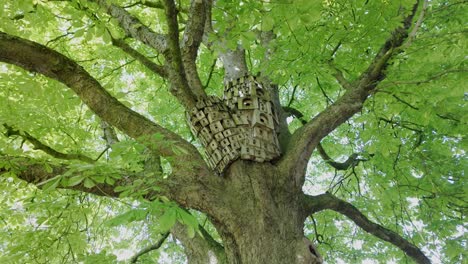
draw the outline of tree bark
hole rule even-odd
[[[308,240],[304,240],[303,225],[306,215],[302,208],[300,200],[300,193],[295,192],[287,185],[278,185],[279,173],[276,167],[270,164],[247,161],[235,161],[226,172],[224,193],[209,211],[213,212],[209,216],[217,229],[223,241],[229,263],[321,263],[321,257]]]

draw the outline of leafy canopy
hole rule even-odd
[[[465,93],[467,64],[466,59],[466,6],[463,1],[436,0],[429,3],[415,37],[393,61],[386,73],[387,77],[379,86],[362,111],[323,140],[322,144],[328,155],[342,162],[352,153],[357,153],[362,162],[343,171],[336,171],[315,152],[309,164],[305,193],[316,194],[329,191],[353,203],[374,221],[402,234],[415,244],[424,245],[423,250],[435,261],[458,264],[466,260],[466,209],[467,205],[466,168],[467,97]],[[68,170],[56,178],[44,183],[42,191],[15,178],[15,169],[0,176],[0,263],[67,263],[73,261],[88,263],[116,263],[155,241],[177,221],[187,225],[187,231],[193,235],[197,232],[197,220],[168,201],[159,200],[149,203],[136,199],[157,187],[152,182],[136,181],[131,187],[115,190],[128,197],[120,200],[100,197],[55,188],[61,186],[72,186],[82,183],[89,188],[104,182],[111,184],[119,180],[118,169],[140,173],[145,159],[144,146],[120,134],[122,140],[109,151],[103,138],[100,121],[71,90],[54,80],[5,64],[0,64],[0,121],[30,134],[57,150],[66,153],[79,153],[94,158],[100,158],[98,163],[86,165],[78,161],[67,161]],[[299,110],[308,121],[344,92],[333,75],[336,68],[349,80],[354,80],[363,71],[392,30],[400,25],[403,16],[402,7],[412,5],[413,1],[311,1],[307,0],[293,1],[237,1],[217,0],[213,9],[214,33],[210,39],[225,38],[225,45],[209,49],[201,47],[197,64],[202,82],[210,94],[222,95],[223,70],[216,55],[240,44],[246,49],[249,66],[252,72],[266,72],[273,82],[279,85],[282,104]],[[41,43],[75,60],[89,72],[114,96],[135,110],[196,144],[185,124],[183,109],[169,92],[166,83],[133,58],[112,45],[112,40],[126,37],[117,22],[95,4],[82,0],[59,1],[24,0],[0,2],[0,30]],[[317,241],[326,259],[355,263],[370,259],[377,261],[399,263],[404,257],[400,251],[363,232],[348,220],[331,212],[323,212],[309,219],[305,228],[310,238]],[[50,169],[61,162],[39,151],[20,137],[2,137],[0,141],[0,154],[4,157],[33,157],[37,163]],[[113,0],[118,6],[128,6],[127,10],[158,33],[167,30],[162,9],[148,7],[141,1]],[[172,240],[163,249],[144,256],[141,261],[167,261],[169,255],[173,262],[183,261],[182,249]],[[128,40],[133,48],[155,61],[163,61],[162,55],[134,40]],[[273,31],[276,37],[267,47],[259,42],[256,30]],[[10,158],[0,162],[0,168],[19,166],[23,160]],[[301,119],[289,117],[289,126],[292,131],[302,126]],[[182,0],[177,2],[182,9],[179,20],[187,19],[183,9],[189,2]],[[165,178],[171,167],[163,160]],[[196,214],[200,224],[206,220],[202,214]],[[272,54],[267,62],[263,59],[267,51]]]

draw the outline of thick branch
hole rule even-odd
[[[194,93],[198,96],[204,96],[205,94],[197,71],[196,62],[199,47],[203,37],[206,18],[206,8],[210,6],[205,4],[205,0],[192,0],[191,3],[188,20],[184,33],[182,45],[182,59],[189,84]]]
[[[283,111],[289,115],[287,116],[292,116],[298,119],[301,123],[303,125],[307,124],[307,122],[304,117],[303,113],[298,110],[295,108],[288,106],[283,106]]]
[[[125,106],[112,96],[91,76],[79,65],[75,62],[61,54],[40,44],[23,39],[0,32],[0,61],[16,65],[32,72],[38,72],[48,77],[59,81],[71,88],[88,106],[90,109],[108,123],[116,127],[130,136],[137,139],[143,136],[162,135],[162,139],[151,146],[151,148],[164,156],[175,156],[173,144],[168,144],[169,141],[187,150],[196,151],[194,147],[174,133],[156,124]]]
[[[229,81],[235,79],[245,76],[248,72],[248,70],[245,58],[245,50],[240,47],[233,51],[229,50],[220,54],[220,58],[223,64],[225,71],[225,80]],[[219,45],[223,45],[220,42]]]
[[[312,214],[325,209],[329,209],[344,215],[350,219],[356,224],[364,230],[369,233],[400,248],[403,251],[417,263],[426,264],[430,264],[430,261],[418,247],[412,244],[399,235],[399,234],[371,221],[356,208],[351,204],[336,197],[329,193],[316,196],[306,196],[305,201],[308,214]]]
[[[130,263],[136,263],[139,257],[152,251],[159,249],[162,245],[166,239],[169,235],[169,232],[162,234],[162,237],[154,244],[147,247],[143,249],[137,253],[130,259]]]
[[[218,50],[222,50],[224,52],[220,52],[218,57],[223,64],[225,71],[224,81],[229,81],[245,76],[248,72],[248,68],[246,62],[245,55],[245,51],[242,47],[238,46],[235,50],[231,50],[227,49],[226,41],[220,38],[216,41],[209,41],[209,34],[216,34],[213,29],[212,20],[212,8],[213,0],[204,0],[206,4],[206,16],[204,28],[204,32],[202,42],[211,50],[215,45]]]
[[[225,252],[223,247],[216,241],[212,237],[203,227],[199,225],[199,229],[202,236],[197,234],[193,237],[190,237],[187,233],[186,229],[181,223],[176,223],[171,230],[172,235],[184,245],[184,250],[188,259],[188,262],[192,264],[199,264],[212,263],[213,259],[217,259],[215,263],[223,264],[227,262]]]
[[[136,39],[153,48],[165,56],[166,62],[167,75],[171,83],[171,93],[178,98],[185,108],[190,109],[195,106],[196,101],[196,97],[191,90],[187,81],[181,58],[178,37],[177,14],[177,10],[173,1],[165,0],[165,7],[169,30],[168,36],[156,33],[146,26],[138,19],[130,14],[123,8],[110,3],[106,0],[89,0],[96,3],[107,11],[107,13],[117,20],[126,33]],[[173,2],[168,8],[167,2]]]
[[[320,155],[327,164],[328,164],[337,170],[347,170],[348,168],[356,166],[361,161],[365,161],[362,159],[358,159],[358,154],[356,153],[351,154],[346,161],[341,163],[335,161],[327,154],[323,148],[323,146],[319,143],[317,147],[318,150]],[[298,119],[299,119],[303,126],[304,125],[308,122],[304,119],[304,115],[298,110],[292,107],[287,106],[283,106],[285,107],[282,107],[285,112],[291,116],[293,116]]]
[[[3,125],[7,130],[5,134],[8,137],[16,135],[22,138],[32,144],[36,150],[40,150],[53,157],[58,159],[69,160],[79,160],[88,163],[94,163],[95,160],[87,156],[80,154],[69,154],[60,152],[43,143],[39,140],[32,136],[26,132],[21,132],[6,124]]]
[[[204,93],[199,78],[198,80],[199,87],[193,91],[187,79],[186,72],[182,58],[182,55],[179,40],[179,31],[177,19],[177,10],[173,0],[164,0],[166,17],[168,26],[168,39],[169,49],[165,56],[171,70],[169,72],[169,78],[171,81],[171,91],[183,104],[186,108],[188,110],[194,107],[196,102],[196,96],[195,91],[202,93],[198,95],[203,95]],[[197,74],[195,78],[198,78]]]
[[[212,34],[213,32],[212,21],[212,14],[213,0],[204,0],[205,2],[205,16],[204,33],[202,37],[202,42],[209,48],[211,47],[211,43],[209,43],[208,38],[209,34]]]
[[[312,152],[322,139],[340,125],[362,109],[364,102],[377,86],[385,77],[385,70],[387,69],[389,60],[398,53],[401,46],[406,39],[412,23],[411,22],[416,12],[419,1],[413,7],[411,14],[404,19],[402,27],[395,29],[385,43],[383,44],[378,53],[368,67],[352,85],[347,90],[345,94],[306,124],[295,132],[293,136],[289,147],[279,164],[282,170],[293,177],[297,188],[301,188],[304,180],[304,172]]]
[[[164,66],[159,65],[152,61],[148,59],[148,58],[131,47],[123,40],[113,38],[112,40],[112,44],[117,47],[118,47],[123,50],[123,51],[137,60],[145,66],[154,73],[155,73],[163,78],[167,78],[167,72]]]
[[[146,26],[140,21],[129,13],[123,8],[115,5],[106,0],[89,0],[96,3],[107,11],[107,13],[117,20],[126,33],[136,39],[153,48],[161,53],[165,53],[167,51],[168,47],[167,41],[165,36],[161,34],[156,33]]]
[[[91,110],[103,120],[144,144],[154,153],[166,157],[170,157],[173,175],[168,184],[168,192],[167,196],[187,207],[199,209],[201,204],[209,203],[210,199],[203,200],[199,197],[209,197],[208,190],[202,186],[211,186],[210,194],[221,188],[219,179],[213,176],[212,172],[207,166],[195,147],[176,134],[152,122],[143,116],[130,109],[113,97],[93,78],[78,64],[61,54],[40,44],[16,37],[0,32],[0,61],[14,64],[32,72],[37,72],[61,82],[71,88]]]
[[[162,1],[150,1],[146,0],[144,1],[139,1],[129,5],[124,6],[124,8],[127,8],[132,7],[138,5],[144,6],[157,9],[164,9],[164,3],[163,5]],[[182,7],[180,7],[177,12],[188,13],[188,11],[186,8]]]
[[[47,182],[57,179],[64,182],[57,177],[62,177],[68,170],[67,165],[50,165],[46,167],[43,163],[38,163],[31,159],[27,158],[22,158],[6,157],[1,157],[4,164],[8,164],[8,160],[12,161],[8,169],[4,168],[0,168],[0,176],[12,169],[18,178],[41,188]],[[215,257],[218,261],[217,263],[225,263],[225,255],[223,247],[209,235],[203,227],[199,226],[202,236],[197,235],[193,238],[189,237],[184,226],[178,223],[171,231],[184,245],[186,250],[190,252],[195,263],[207,263]],[[132,186],[135,181],[148,178],[145,173],[129,173],[121,172],[121,178],[115,180],[115,184],[97,183],[91,188],[86,187],[83,181],[72,186],[62,185],[58,184],[56,188],[75,190],[100,196],[111,197],[119,197],[119,193],[114,191],[115,187],[120,186]],[[162,195],[173,198],[174,194],[170,187],[166,187],[170,182],[168,179],[151,183],[161,188],[158,193],[150,192],[143,197],[144,199],[151,200],[157,196]],[[141,251],[134,256],[131,263],[135,263],[140,256],[158,248],[159,248],[168,234],[164,234],[162,238],[156,244],[146,248]],[[182,191],[187,199],[191,199],[190,192]],[[68,176],[69,178],[80,176],[80,171]]]
[[[192,0],[189,15],[188,21],[186,27],[184,31],[183,41],[182,45],[184,53],[184,56],[193,61],[195,61],[197,55],[198,49],[202,41],[203,36],[206,17],[206,6],[203,0]]]
[[[139,1],[127,6],[124,7],[126,8],[137,5],[141,5],[146,6],[152,8],[160,9],[164,9],[164,6],[162,2],[160,1]]]

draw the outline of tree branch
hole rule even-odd
[[[204,0],[205,2],[205,18],[204,33],[202,37],[202,41],[209,49],[211,45],[211,43],[209,43],[208,38],[209,34],[213,33],[212,20],[212,12],[213,0]]]
[[[195,61],[200,44],[201,44],[204,32],[204,28],[206,19],[206,9],[208,5],[204,3],[208,0],[192,0],[189,12],[189,15],[186,27],[184,31],[182,46],[184,52],[184,56],[191,61]]]
[[[139,257],[152,251],[159,249],[162,245],[166,239],[169,235],[169,232],[162,234],[161,238],[154,244],[147,247],[143,249],[137,253],[130,259],[130,263],[136,263]]]
[[[3,162],[14,161],[9,168],[0,168],[0,175],[10,171],[13,171],[16,175],[16,177],[27,182],[35,185],[40,188],[47,182],[59,177],[69,170],[68,166],[64,165],[50,165],[46,168],[43,164],[29,158],[23,157],[19,158],[0,156],[0,157]],[[62,186],[58,185],[57,188],[75,190],[100,196],[111,197],[118,197],[119,193],[114,191],[115,186],[129,186],[135,179],[139,179],[134,174],[122,172],[121,174],[121,178],[116,180],[114,184],[112,185],[105,183],[97,183],[91,188],[84,187],[84,181],[73,186]],[[80,176],[76,174],[73,174],[69,177]]]
[[[355,153],[351,154],[345,162],[337,162],[332,159],[325,151],[321,143],[319,143],[317,147],[318,152],[325,162],[337,170],[346,170],[352,167],[354,167],[358,165],[360,161],[364,161],[363,159],[359,159],[357,153]]]
[[[197,234],[193,237],[190,237],[187,233],[186,229],[181,223],[176,223],[171,230],[172,235],[178,240],[182,243],[186,255],[189,263],[201,264],[208,263],[212,263],[212,259],[215,257],[218,263],[223,264],[227,262],[225,252],[223,246],[216,241],[200,224],[198,227],[202,236]]]
[[[292,116],[298,119],[301,123],[303,125],[307,124],[307,122],[304,117],[304,115],[300,111],[295,108],[288,106],[283,106],[282,108],[285,113],[290,114],[287,116]]]
[[[346,161],[342,163],[334,161],[325,151],[322,146],[320,142],[317,147],[318,150],[320,155],[327,164],[328,164],[337,170],[346,170],[351,167],[357,166],[360,161],[366,161],[362,159],[358,159],[358,154],[354,153],[348,157]],[[298,119],[303,124],[301,125],[305,125],[307,122],[304,118],[303,113],[298,110],[292,107],[286,106],[284,106],[283,109],[285,112]]]
[[[129,46],[124,40],[116,39],[112,38],[112,44],[117,47],[119,48],[132,57],[137,60],[145,66],[154,73],[155,73],[163,78],[167,78],[167,71],[164,66],[159,65],[149,59],[145,56]]]
[[[143,116],[130,109],[113,97],[93,78],[78,64],[63,55],[40,44],[23,39],[0,32],[0,61],[14,64],[32,72],[37,72],[61,82],[71,88],[91,110],[103,120],[145,145],[155,155],[159,155],[170,158],[173,175],[168,181],[168,197],[178,202],[185,207],[199,209],[200,204],[207,203],[210,199],[203,200],[199,197],[207,196],[221,188],[219,180],[208,167],[196,148],[178,135],[152,122]],[[210,189],[202,187],[210,185]]]
[[[460,68],[456,69],[450,69],[434,74],[427,78],[422,80],[415,80],[407,81],[403,80],[399,81],[391,81],[380,86],[377,90],[379,92],[388,87],[402,85],[411,84],[418,85],[426,83],[429,83],[433,81],[441,78],[449,74],[454,73],[463,73],[468,72],[468,68]]]
[[[113,4],[111,4],[106,0],[88,0],[96,3],[107,11],[108,14],[117,20],[122,28],[127,34],[149,46],[161,53],[165,53],[168,48],[167,40],[165,36],[161,34],[156,33],[146,26],[140,21],[129,13],[123,8]]]
[[[125,31],[129,35],[149,46],[153,48],[164,55],[166,62],[167,75],[171,84],[170,92],[183,104],[186,109],[190,109],[194,107],[196,103],[196,97],[205,95],[197,73],[195,78],[191,78],[189,83],[186,76],[186,72],[184,68],[179,42],[179,34],[177,18],[177,9],[173,0],[164,0],[164,4],[169,31],[167,36],[153,32],[151,29],[144,25],[136,18],[129,13],[123,8],[110,3],[106,0],[89,0],[96,3],[105,9],[109,15],[118,20],[120,25]],[[197,88],[192,90],[191,81],[195,80],[193,86]],[[196,81],[198,78],[198,87]]]
[[[311,196],[305,195],[304,200],[307,214],[312,214],[327,209],[335,211],[346,216],[365,231],[373,235],[398,247],[403,251],[417,263],[424,264],[430,264],[430,261],[419,248],[412,244],[395,232],[371,221],[356,208],[351,204],[338,198],[327,192],[324,194],[316,196]]]
[[[105,121],[101,121],[101,127],[103,130],[103,138],[106,142],[108,148],[109,148],[114,144],[118,142],[119,142],[119,140],[115,131],[115,129],[106,122]]]
[[[164,9],[164,6],[161,1],[138,1],[136,2],[126,6],[123,7],[126,8],[132,7],[136,5],[141,5],[146,6],[152,8],[160,9]]]
[[[194,93],[198,96],[205,96],[202,84],[197,71],[196,62],[199,47],[203,39],[206,17],[206,9],[212,6],[204,3],[212,0],[192,0],[191,3],[188,20],[184,33],[182,45],[182,59],[189,84]]]
[[[223,64],[225,71],[225,75],[224,79],[227,81],[239,78],[245,76],[248,72],[248,70],[245,58],[245,50],[239,47],[235,50],[228,50],[220,54],[219,57]],[[222,43],[219,44],[222,46]]]
[[[6,124],[3,124],[7,131],[6,130],[5,136],[9,137],[15,135],[20,137],[29,142],[33,145],[36,150],[40,150],[53,157],[58,159],[69,160],[79,160],[88,163],[95,163],[96,160],[84,155],[80,154],[69,154],[60,152],[54,149],[43,143],[39,140],[32,136],[28,133],[24,131],[21,132]]]
[[[344,77],[343,72],[334,65],[332,60],[331,59],[328,63],[328,64],[335,72],[333,75],[340,85],[345,89],[350,89],[352,88],[352,84]]]
[[[323,138],[356,113],[361,110],[365,101],[368,97],[375,89],[378,84],[385,78],[385,70],[387,69],[389,60],[396,54],[401,51],[400,48],[406,39],[419,3],[419,0],[413,7],[412,11],[404,20],[402,26],[394,30],[391,35],[382,46],[376,56],[367,68],[344,94],[336,101],[315,117],[304,126],[296,130],[292,137],[291,142],[285,154],[279,162],[280,169],[293,178],[297,189],[303,185],[306,167],[312,152]]]
[[[409,34],[408,36],[408,40],[405,44],[404,46],[405,48],[411,45],[411,44],[416,37],[417,32],[422,24],[426,11],[428,6],[429,0],[424,0],[423,5],[423,6],[419,15],[418,19],[415,24],[412,30]]]
[[[213,29],[212,20],[212,8],[213,0],[204,0],[206,5],[206,16],[204,28],[204,32],[202,41],[210,50],[216,45],[217,49],[223,51],[219,53],[218,57],[221,61],[225,70],[224,80],[229,81],[245,76],[248,72],[248,68],[246,62],[245,55],[245,51],[242,47],[238,46],[235,50],[230,50],[226,48],[227,46],[224,40],[220,38],[216,41],[209,41],[208,34],[216,34]]]
[[[132,7],[138,5],[140,5],[152,8],[159,9],[164,9],[164,3],[163,5],[162,1],[150,1],[146,0],[144,1],[140,1],[124,6],[124,8],[127,8]],[[185,8],[181,7],[177,10],[179,11],[177,12],[188,13],[188,10]]]
[[[176,134],[152,122],[146,118],[127,107],[109,94],[102,86],[79,65],[75,62],[61,54],[49,48],[34,42],[0,32],[0,61],[16,65],[32,72],[38,72],[48,77],[59,81],[71,88],[91,110],[108,123],[114,126],[135,139],[145,136],[162,135],[161,139],[155,141],[155,138],[146,138],[151,144],[150,148],[164,156],[177,156],[174,150],[174,144],[181,148],[191,152],[194,159],[203,162],[201,158],[194,147]]]
[[[182,56],[179,39],[179,31],[177,19],[177,11],[174,0],[164,0],[165,10],[168,28],[168,38],[169,50],[165,54],[168,66],[171,70],[169,72],[169,78],[171,82],[171,92],[180,100],[187,110],[191,109],[195,106],[197,95],[201,96],[205,94],[195,68],[195,72],[190,73],[195,74],[198,81],[191,80],[191,83],[187,79],[186,72],[182,58]],[[190,84],[192,84],[197,88],[192,91]],[[196,94],[197,92],[201,94]]]

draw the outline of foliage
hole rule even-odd
[[[310,160],[304,189],[305,193],[316,194],[328,191],[352,203],[372,220],[401,234],[414,244],[423,245],[423,250],[434,262],[461,263],[467,259],[466,216],[467,201],[466,170],[467,131],[466,58],[466,1],[449,0],[430,1],[416,36],[392,61],[376,91],[366,102],[362,111],[330,134],[321,142],[328,154],[341,162],[354,152],[364,161],[343,171],[336,171],[315,152]],[[178,221],[185,225],[189,236],[200,236],[198,226],[204,216],[194,212],[198,219],[168,200],[145,201],[142,197],[158,190],[157,181],[170,178],[170,158],[162,161],[162,171],[151,180],[141,175],[146,161],[145,145],[119,132],[120,142],[108,150],[106,139],[102,137],[101,121],[71,90],[55,80],[2,63],[0,67],[0,124],[8,124],[28,133],[60,152],[83,154],[99,161],[91,164],[74,161],[62,162],[47,155],[19,137],[0,137],[0,160],[0,180],[0,263],[117,263],[129,258],[140,249],[155,242],[160,234],[166,232]],[[224,45],[200,48],[197,64],[200,77],[209,94],[222,95],[223,69],[217,55],[240,44],[245,48],[251,72],[262,72],[279,85],[281,102],[300,111],[308,121],[336,100],[344,91],[333,75],[338,68],[348,80],[354,81],[374,57],[376,52],[394,28],[398,27],[414,1],[347,1],[335,0],[319,1],[299,0],[258,1],[254,0],[237,1],[217,0],[213,8],[214,33],[209,40],[225,40]],[[124,38],[125,34],[116,21],[96,4],[82,0],[58,1],[25,0],[0,2],[0,31],[41,43],[75,60],[96,78],[109,93],[129,107],[200,147],[186,127],[184,109],[170,93],[168,83],[112,44],[112,39]],[[322,212],[308,219],[305,226],[307,237],[317,242],[328,263],[358,263],[368,259],[381,263],[410,261],[402,252],[357,228],[352,222],[332,212]],[[20,169],[25,160],[16,161],[10,157],[30,157],[50,171],[61,163],[68,167],[62,174],[39,185],[40,189],[17,179],[13,167]],[[166,19],[162,10],[145,6],[143,1],[113,0],[118,6],[128,6],[127,10],[156,32],[166,32]],[[112,185],[124,178],[119,171],[133,173],[142,179],[126,187],[116,187],[121,199],[112,199],[59,188],[83,185],[89,189],[105,183]],[[182,261],[182,247],[170,238],[162,250],[145,256],[141,261]],[[134,49],[156,62],[164,62],[162,55],[135,40],[127,40]],[[266,45],[257,37],[258,30],[273,31],[276,37]],[[289,129],[294,131],[302,126],[300,119],[289,117]],[[177,5],[188,9],[189,1],[181,0]],[[180,12],[179,21],[187,20],[186,13]],[[268,60],[264,60],[267,50],[272,54]]]

